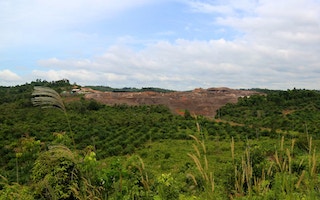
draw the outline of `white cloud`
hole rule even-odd
[[[5,70],[0,70],[0,84],[3,85],[9,85],[7,86],[14,84],[19,84],[22,80],[22,78],[20,76],[13,72],[8,69],[3,69]]]
[[[17,81],[21,80],[21,77],[20,77],[16,74],[13,72],[7,69],[3,70],[0,70],[0,79],[4,81]]]
[[[320,3],[315,0],[302,1],[298,0],[287,1],[271,0],[241,0],[237,1],[229,0],[208,1],[194,0],[182,1],[190,6],[191,13],[190,18],[195,13],[206,16],[197,18],[200,24],[211,24],[205,29],[210,29],[213,34],[220,30],[221,39],[214,36],[195,40],[188,39],[174,29],[166,30],[154,34],[180,37],[175,39],[154,41],[148,38],[139,38],[129,35],[122,35],[111,45],[106,46],[92,56],[82,56],[62,58],[58,56],[49,56],[50,59],[40,59],[37,63],[40,69],[33,71],[33,77],[52,80],[67,78],[78,83],[89,84],[107,84],[118,87],[138,87],[153,86],[184,90],[199,87],[224,86],[238,88],[264,87],[274,89],[284,89],[296,87],[307,88],[319,88],[320,58]],[[12,22],[24,22],[23,18],[33,19],[31,26],[39,27],[43,25],[42,29],[65,28],[73,24],[80,25],[88,20],[109,17],[130,8],[155,1],[142,0],[137,3],[128,0],[119,2],[113,1],[78,1],[72,0],[64,3],[60,1],[51,2],[51,11],[45,8],[46,4],[41,2],[29,12],[18,14],[19,6],[12,11],[18,15],[10,18]],[[44,15],[44,20],[36,18],[34,11],[38,11],[39,16]],[[80,33],[84,39],[93,36]],[[30,6],[34,6],[36,1],[31,1]],[[6,8],[12,8],[10,2]],[[59,3],[63,5],[60,11]],[[191,25],[198,21],[191,21]],[[238,34],[234,38],[234,33]],[[97,41],[102,38],[97,37]],[[7,13],[9,9],[5,9]]]
[[[37,64],[43,67],[49,67],[47,68],[53,67],[59,69],[59,68],[66,69],[64,68],[73,69],[81,69],[86,68],[89,66],[93,67],[94,65],[94,63],[88,59],[76,59],[60,60],[56,58],[49,58],[51,59],[41,60],[37,61]]]
[[[244,50],[235,54],[239,54],[236,56],[231,49],[225,51],[226,55],[232,60],[243,68],[248,70],[247,73],[252,73],[251,79],[258,85],[260,80],[267,82],[271,85],[278,86],[282,88],[298,85],[309,88],[319,88],[320,83],[315,76],[314,71],[319,71],[320,67],[320,58],[317,56],[320,51],[320,6],[319,1],[312,0],[304,1],[295,0],[291,1],[281,1],[264,0],[260,1],[244,1],[250,4],[243,7],[239,7],[238,1],[225,1],[205,2],[196,1],[192,6],[199,12],[210,14],[214,23],[234,30],[242,33],[243,37],[238,37],[234,40],[230,41],[233,45],[237,45]],[[230,10],[220,8],[227,6],[232,10]],[[224,47],[219,48],[220,52]]]
[[[274,48],[272,44],[268,45],[263,45],[243,40],[228,41],[223,39],[206,41],[192,41],[178,38],[175,42],[161,41],[148,45],[139,51],[133,49],[128,46],[120,45],[114,45],[101,55],[87,59],[69,60],[60,60],[56,58],[41,61],[39,64],[48,68],[53,68],[57,66],[70,69],[68,72],[70,76],[78,82],[81,81],[111,82],[120,87],[129,86],[142,87],[150,85],[160,86],[164,85],[168,87],[184,90],[196,87],[225,86],[238,88],[263,87],[280,89],[297,87],[316,88],[319,83],[317,76],[313,75],[315,70],[320,68],[320,59],[316,56],[307,55],[311,52],[305,52],[308,47],[300,46],[300,50],[292,46],[285,49]],[[81,77],[76,69],[82,69],[81,74],[87,74],[87,76]],[[66,78],[66,76],[60,76],[60,78]]]
[[[196,12],[211,13],[216,13],[221,14],[219,13],[227,14],[231,14],[233,13],[233,9],[227,5],[214,5],[209,3],[198,1],[191,1],[189,3],[192,9],[192,11]]]
[[[230,0],[223,0],[209,1],[193,0],[189,0],[188,3],[190,7],[190,9],[194,12],[206,13],[207,14],[222,15],[235,16],[233,15],[240,16],[244,14],[242,13],[247,13],[245,14],[251,13],[257,4],[257,0],[236,0],[238,1]]]
[[[68,79],[73,82],[86,85],[89,84],[100,84],[110,82],[120,82],[125,80],[128,78],[125,76],[112,73],[102,72],[94,72],[90,70],[90,65],[87,66],[88,69],[70,69],[66,70],[52,69],[47,71],[45,70],[35,70],[32,72],[32,76],[38,78],[45,80],[51,81],[55,80]]]

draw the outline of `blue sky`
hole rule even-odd
[[[200,87],[204,88],[213,87],[288,89],[297,88],[320,89],[320,0],[312,0],[179,0],[70,0],[66,1],[32,0],[27,1],[15,0],[1,0],[0,5],[0,85],[8,86],[27,83],[37,79],[52,81],[65,78],[80,85],[105,85],[113,87],[160,87],[179,90],[187,90]]]

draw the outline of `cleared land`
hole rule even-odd
[[[218,109],[228,103],[236,103],[239,97],[249,96],[253,94],[257,94],[259,93],[254,91],[248,90],[237,90],[223,87],[221,88],[195,89],[191,91],[177,92],[168,92],[166,93],[154,92],[105,92],[93,91],[92,89],[90,93],[85,94],[85,98],[90,99],[94,99],[102,103],[110,105],[120,104],[135,105],[164,105],[169,107],[172,112],[179,114],[183,114],[186,109],[192,114],[193,114],[211,117],[215,116]]]

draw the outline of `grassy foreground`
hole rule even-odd
[[[58,144],[51,146],[48,150],[39,152],[30,174],[32,181],[27,184],[19,184],[19,174],[18,170],[16,183],[10,183],[3,177],[0,193],[0,199],[316,199],[320,198],[319,187],[319,155],[316,150],[320,141],[313,140],[311,136],[303,136],[296,138],[289,138],[281,137],[273,139],[266,137],[244,140],[232,138],[222,139],[218,137],[209,139],[197,132],[188,139],[182,140],[166,139],[147,143],[133,154],[121,156],[113,156],[98,160],[93,146],[88,146],[83,150],[73,150],[63,145]],[[19,160],[21,155],[17,155],[17,168],[21,161]],[[38,142],[30,140],[35,147]]]
[[[315,151],[320,141],[313,141],[311,137],[306,137],[291,139],[280,137],[276,139],[271,139],[267,137],[257,139],[244,141],[231,139],[217,140],[165,140],[147,144],[145,149],[144,147],[136,152],[142,158],[146,171],[155,179],[164,176],[168,176],[173,179],[167,183],[171,190],[175,189],[177,193],[176,198],[166,197],[162,199],[316,199],[320,198],[319,193],[319,179],[317,163],[319,162],[319,154]],[[125,163],[128,157],[115,157],[106,159],[106,163],[112,163],[116,160]]]

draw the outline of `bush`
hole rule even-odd
[[[74,191],[70,188],[80,188],[80,181],[81,179],[75,155],[65,146],[52,146],[50,150],[39,155],[38,159],[36,161],[32,170],[32,178],[35,184],[35,192],[37,198],[52,199],[71,199],[75,197]]]
[[[29,188],[29,187],[17,184],[10,185],[6,184],[2,190],[0,190],[0,200],[17,199],[29,200],[33,200],[34,199],[31,188]]]

